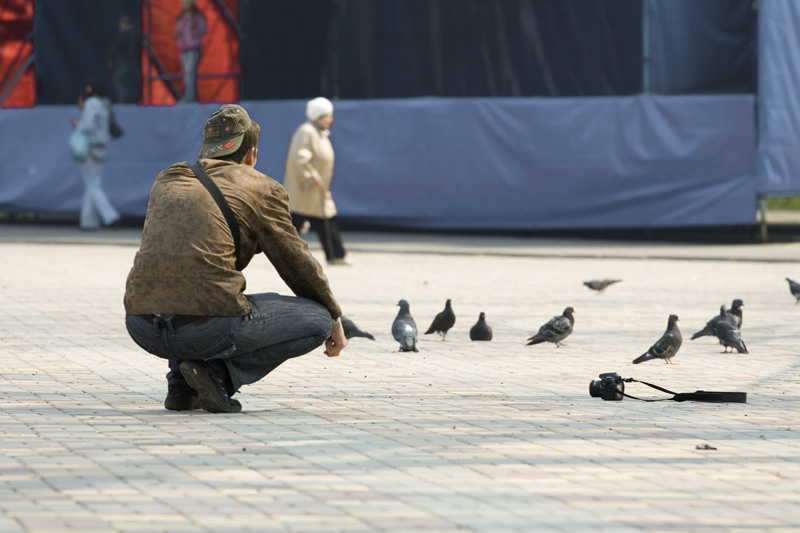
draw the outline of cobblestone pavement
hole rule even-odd
[[[377,340],[354,339],[339,358],[327,359],[319,350],[287,363],[263,380],[240,391],[241,415],[164,411],[166,363],[139,350],[125,333],[121,303],[125,278],[136,249],[130,235],[101,231],[77,243],[13,236],[0,227],[0,233],[0,349],[0,532],[369,531],[702,531],[800,531],[800,308],[789,293],[784,277],[800,277],[800,244],[734,248],[557,243],[545,254],[539,241],[384,235],[362,239],[346,234],[352,265],[327,269],[344,311]],[[588,381],[611,370],[682,392],[705,390],[748,392],[747,404],[608,402],[588,396]],[[422,335],[418,354],[400,354],[389,330],[400,298],[406,298],[422,332],[450,297],[458,318],[446,341]],[[745,301],[743,333],[750,355],[725,354],[711,338],[688,340],[720,307],[738,297]],[[672,366],[657,362],[631,365],[664,331],[669,313],[678,314],[685,341]],[[575,332],[561,349],[551,345],[525,346],[525,339],[568,305],[576,308]],[[287,291],[262,257],[247,268],[249,291]],[[487,344],[468,341],[468,330],[483,310],[496,338]],[[598,296],[581,284],[585,279],[615,277],[625,280]],[[636,383],[626,389],[636,396],[667,397]]]

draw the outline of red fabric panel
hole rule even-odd
[[[204,39],[204,47],[198,68],[199,80],[197,86],[199,101],[228,102],[238,101],[240,96],[239,77],[240,69],[239,52],[240,44],[237,34],[218,7],[209,0],[198,0],[198,6],[206,16],[208,27],[208,32]],[[234,21],[238,22],[238,0],[223,0]],[[203,74],[224,74],[229,77],[203,78]]]
[[[23,39],[32,30],[33,22],[33,0],[1,0],[0,5],[0,79],[5,79],[7,84],[12,80],[26,59],[33,52],[33,46],[30,42],[23,45]],[[23,75],[5,100],[1,103],[3,107],[29,107],[35,105],[35,74],[33,68],[29,68]],[[13,63],[14,71],[9,71]],[[4,85],[0,91],[6,90]]]
[[[199,102],[232,102],[238,100],[240,92],[238,75],[240,71],[239,52],[239,42],[236,33],[213,0],[197,0],[197,6],[206,19],[207,28],[197,72],[197,93]],[[179,51],[173,34],[175,23],[181,7],[181,0],[146,0],[142,7],[142,31],[144,36],[150,35],[151,49],[163,66],[167,74],[177,76],[174,82],[180,95],[183,91],[182,71]],[[141,103],[159,105],[175,104],[176,100],[163,81],[155,79],[148,83],[150,77],[156,78],[159,73],[143,47],[142,54],[142,68],[144,84]],[[234,20],[238,22],[238,0],[223,0]]]

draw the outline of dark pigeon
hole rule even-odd
[[[601,293],[609,286],[615,283],[623,281],[620,279],[604,279],[602,280],[597,280],[585,281],[584,284],[591,289],[597,291]]]
[[[796,298],[796,304],[800,302],[800,284],[794,281],[787,277],[786,280],[788,281],[791,294]]]
[[[445,340],[447,332],[452,328],[456,321],[456,317],[452,308],[450,299],[447,299],[444,310],[436,315],[427,331],[424,333],[427,335],[435,332],[441,335],[443,341]]]
[[[726,310],[725,304],[720,307],[720,313],[707,322],[704,328],[692,335],[691,341],[703,336],[716,336],[715,329],[718,322],[722,320],[728,321],[738,328],[740,328],[743,321],[743,312],[741,308],[744,305],[742,299],[734,299],[732,303],[732,307],[730,311]]]
[[[362,337],[367,338],[371,340],[375,340],[374,336],[366,331],[362,330],[350,319],[344,316],[341,316],[341,320],[344,332],[347,339],[350,339],[354,337]]]
[[[478,320],[476,324],[472,326],[469,333],[471,341],[491,341],[493,335],[491,327],[485,322],[485,313],[481,312]]]
[[[704,328],[697,332],[692,335],[691,340],[694,340],[700,337],[705,336],[711,336],[715,335],[715,328],[718,322],[722,320],[727,320],[727,314],[726,307],[724,304],[720,306],[720,313],[708,321],[704,327]]]
[[[739,329],[741,329],[743,321],[743,312],[742,308],[744,304],[741,299],[734,299],[732,302],[731,307],[727,314],[727,318]]]
[[[562,315],[554,317],[545,324],[540,327],[539,332],[529,338],[527,345],[533,345],[545,342],[550,342],[555,343],[557,347],[562,346],[561,342],[572,333],[574,325],[574,319],[573,314],[575,310],[571,307],[567,307],[564,311]]]
[[[410,351],[419,352],[416,346],[417,338],[417,327],[413,318],[410,313],[410,308],[409,303],[405,300],[401,299],[397,304],[400,309],[392,325],[392,334],[395,340],[400,343],[400,352],[406,352]]]
[[[678,315],[670,315],[668,321],[668,326],[662,337],[651,346],[649,350],[637,358],[633,360],[633,364],[637,364],[654,359],[662,359],[667,363],[671,363],[671,359],[676,355],[682,344],[682,335],[677,325],[678,319]]]
[[[738,353],[748,353],[745,343],[742,339],[740,330],[729,320],[719,320],[715,327],[715,334],[719,340],[720,344],[724,346],[724,353],[728,353],[728,348],[736,349]]]

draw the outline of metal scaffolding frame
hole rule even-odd
[[[8,97],[26,71],[34,64],[35,58],[35,50],[32,46],[29,54],[25,54],[25,50],[33,41],[33,32],[29,32],[20,43],[19,48],[6,69],[0,77],[0,105],[2,105]]]

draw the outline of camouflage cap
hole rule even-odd
[[[233,104],[224,104],[207,119],[203,132],[203,144],[201,152],[201,158],[214,158],[231,154],[237,151],[241,146],[245,133],[250,127],[252,122],[247,112],[243,107]]]

